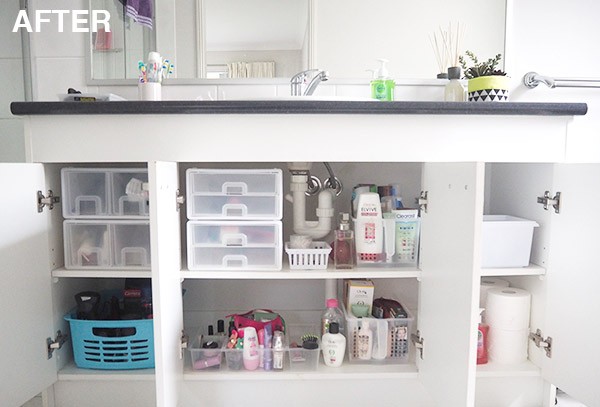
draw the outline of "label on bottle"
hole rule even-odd
[[[477,358],[480,358],[484,356],[484,350],[485,352],[484,345],[484,338],[483,334],[481,330],[478,330],[477,349]]]
[[[357,346],[358,358],[360,359],[364,359],[368,358],[370,349],[369,349],[371,344],[370,341],[370,337],[366,335],[360,335],[360,333],[357,337]]]

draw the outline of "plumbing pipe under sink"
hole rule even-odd
[[[296,234],[307,235],[315,239],[323,238],[330,233],[332,225],[332,219],[334,215],[333,203],[333,199],[335,195],[332,189],[327,188],[318,193],[318,206],[316,210],[318,221],[306,221],[306,195],[305,193],[308,189],[308,170],[311,164],[305,163],[289,163],[288,166],[292,174],[290,188],[292,194],[286,195],[286,199],[293,203],[293,229]]]

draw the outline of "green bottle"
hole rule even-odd
[[[380,66],[377,71],[376,78],[371,81],[371,97],[378,100],[385,101],[394,101],[394,94],[395,84],[394,80],[389,77],[386,65],[389,61],[385,59],[381,59],[376,59],[380,62]]]

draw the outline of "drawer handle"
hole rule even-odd
[[[232,268],[246,268],[248,264],[248,261],[246,256],[242,255],[225,255],[222,262],[223,267]]]
[[[224,234],[221,239],[221,241],[224,246],[231,247],[240,247],[247,246],[248,242],[248,239],[246,235],[241,233],[239,234]]]
[[[227,195],[246,195],[248,192],[248,188],[246,183],[242,182],[224,182],[222,188],[222,193],[223,193]]]
[[[247,206],[243,204],[224,204],[222,210],[222,215],[228,217],[238,217],[247,216]]]
[[[75,205],[76,211],[75,215],[86,216],[101,215],[102,206],[101,205],[101,200],[99,196],[92,196],[82,195],[75,198]]]

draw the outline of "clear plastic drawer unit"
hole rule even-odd
[[[92,168],[63,168],[61,172],[63,211],[64,218],[94,219],[99,218],[148,218],[149,213],[147,185],[148,181],[148,174],[147,169],[141,168],[132,169]]]
[[[277,220],[282,218],[282,171],[278,169],[260,169],[256,170],[242,169],[188,169],[186,173],[187,183],[187,218],[194,220],[218,219],[239,220]]]
[[[122,220],[65,220],[64,225],[65,259],[65,269],[127,269],[150,270],[150,234],[148,221]]]
[[[188,247],[188,269],[193,270],[280,270],[282,265],[282,225],[280,221],[246,221],[242,222],[224,221],[189,221],[187,225]]]

